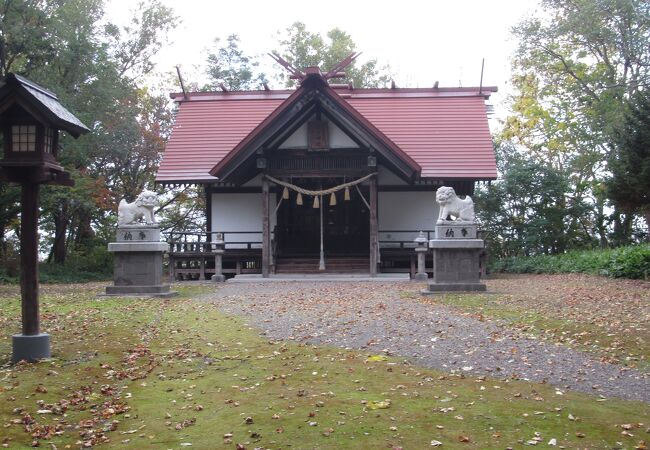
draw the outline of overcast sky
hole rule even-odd
[[[516,44],[510,35],[510,29],[526,15],[534,13],[537,0],[475,0],[383,1],[349,0],[345,2],[292,0],[258,1],[161,0],[165,4],[174,9],[181,21],[170,37],[172,42],[158,53],[156,60],[160,71],[169,71],[179,64],[190,77],[194,67],[205,62],[205,50],[215,38],[235,33],[241,37],[241,46],[248,54],[264,54],[277,47],[277,31],[286,29],[295,21],[304,21],[309,31],[323,33],[337,26],[350,34],[363,54],[361,58],[377,58],[381,64],[389,64],[394,73],[397,86],[430,87],[437,79],[441,86],[478,86],[480,78],[481,60],[485,58],[484,85],[497,85],[502,92],[492,98],[497,105],[497,116],[503,116],[501,104],[508,87],[510,72],[509,58]],[[130,10],[135,3],[131,0],[108,0],[107,12],[110,19],[118,23],[128,20]]]

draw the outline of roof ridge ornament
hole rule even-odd
[[[344,59],[335,65],[330,71],[326,73],[323,77],[327,80],[331,78],[342,78],[346,76],[344,69],[354,62],[361,54],[361,52],[353,52]]]
[[[290,63],[284,59],[277,53],[267,53],[272,58],[279,64],[283,66],[286,70],[290,72],[291,76],[289,77],[292,79],[296,79],[302,81],[306,77],[305,73],[300,70],[296,68]]]
[[[332,78],[344,78],[346,75],[345,69],[357,59],[361,54],[361,52],[353,52],[336,64],[335,64],[333,68],[326,73],[323,74],[319,68],[320,77],[327,81]],[[279,55],[276,53],[268,53],[275,61],[286,69],[290,74],[290,78],[297,80],[301,83],[308,77],[306,76],[315,74],[315,70],[307,70],[311,68],[306,68],[302,70],[298,69]]]

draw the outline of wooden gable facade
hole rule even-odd
[[[210,241],[222,236],[225,242],[225,273],[261,272],[264,277],[280,272],[364,272],[374,277],[379,271],[413,271],[413,240],[422,230],[432,237],[436,214],[435,187],[452,184],[459,194],[472,194],[475,181],[496,179],[496,170],[485,101],[496,88],[368,89],[334,88],[317,68],[307,68],[297,90],[172,94],[179,106],[175,125],[156,179],[163,184],[201,184],[206,187],[206,239],[190,240],[192,253],[200,257],[199,277],[210,273]],[[180,253],[188,253],[187,245],[172,242],[180,276],[186,270]]]

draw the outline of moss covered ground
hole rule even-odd
[[[15,286],[0,287],[0,444],[8,448],[81,448],[93,446],[100,448],[223,449],[421,449],[434,447],[476,449],[558,445],[567,448],[644,448],[650,424],[650,412],[646,404],[559,391],[548,385],[498,379],[455,376],[419,367],[399,358],[387,358],[362,352],[267,340],[240,318],[223,316],[212,304],[193,301],[192,297],[215,287],[181,287],[181,296],[171,299],[95,298],[102,287],[98,284],[44,286],[42,300],[43,329],[53,335],[53,359],[35,364],[8,365],[11,350],[10,335],[19,330],[19,296]]]

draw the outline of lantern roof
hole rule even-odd
[[[69,133],[75,138],[90,131],[82,122],[61,104],[56,94],[26,78],[9,72],[4,79],[0,80],[0,114],[16,102],[30,113],[46,121],[51,125]]]

